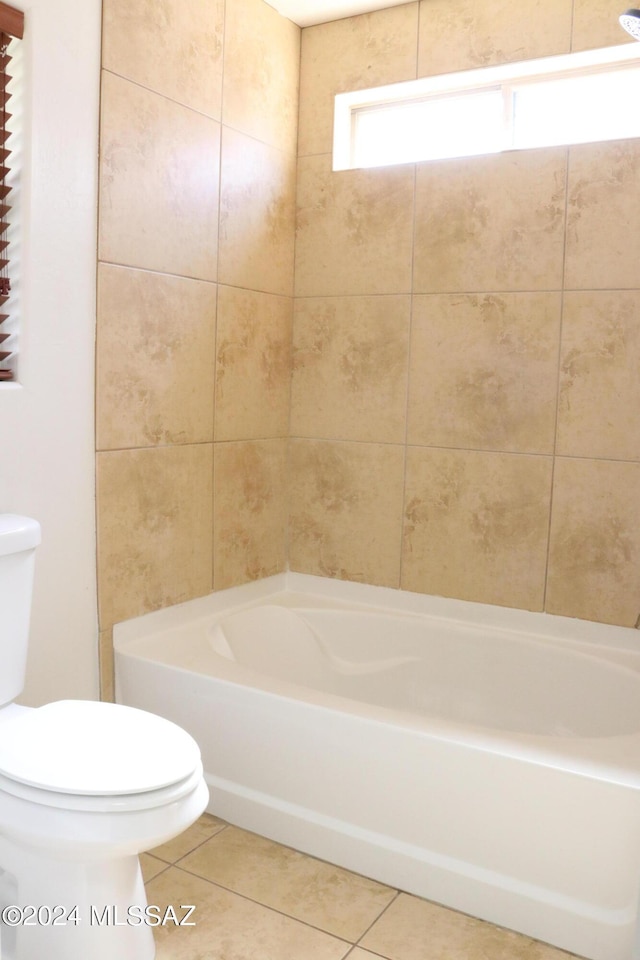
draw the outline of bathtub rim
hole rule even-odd
[[[289,571],[222,590],[120,621],[113,626],[114,649],[125,643],[206,618],[224,611],[229,613],[281,593],[308,595],[314,600],[323,600],[330,606],[357,607],[413,615],[426,615],[435,619],[458,621],[465,625],[493,627],[505,631],[515,630],[533,638],[556,640],[583,648],[584,644],[607,650],[607,656],[640,672],[640,629],[579,619],[553,614],[418,593],[387,587],[321,577]]]
[[[249,687],[262,697],[306,703],[312,709],[333,710],[385,726],[395,723],[427,737],[464,745],[476,749],[640,790],[640,732],[599,737],[565,737],[514,732],[466,725],[442,719],[420,717],[409,712],[368,704],[270,677],[216,654],[205,638],[190,638],[196,653],[212,658],[216,669],[204,670],[180,663],[183,646],[172,657],[158,657],[158,644],[163,640],[170,645],[175,633],[201,623],[211,624],[237,611],[286,596],[295,601],[290,606],[302,609],[301,598],[313,608],[323,599],[328,607],[421,615],[457,621],[465,625],[521,632],[532,639],[558,643],[640,674],[640,652],[632,645],[640,641],[636,630],[549,615],[404,592],[299,574],[287,573],[224,590],[114,625],[114,649],[116,661],[116,688],[119,657],[150,661],[161,667],[194,677],[199,676],[229,688],[234,686]],[[522,630],[525,624],[538,629]],[[388,602],[381,606],[380,597]]]

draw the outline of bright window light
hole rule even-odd
[[[507,150],[636,137],[640,136],[640,111],[635,108],[640,100],[640,44],[626,44],[614,47],[451,74],[340,95],[335,99],[334,146],[334,169],[339,170],[492,153]]]
[[[529,83],[514,90],[513,124],[513,147],[521,148],[624,138],[640,136],[640,122],[637,110],[631,108],[629,97],[636,98],[640,93],[640,65],[629,67]]]
[[[418,160],[428,156],[432,159],[497,152],[501,149],[503,133],[503,98],[500,88],[486,91],[473,91],[464,95],[447,95],[420,100],[363,109],[355,113],[354,138],[354,167],[370,166],[373,158],[376,164],[392,164]]]

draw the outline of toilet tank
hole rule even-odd
[[[35,549],[40,542],[40,525],[32,519],[12,514],[0,514],[0,706],[10,703],[20,694],[24,686],[27,655],[35,553]]]

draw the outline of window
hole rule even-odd
[[[0,381],[13,380],[14,371],[11,359],[13,353],[12,344],[15,334],[15,299],[12,295],[12,287],[10,266],[12,255],[15,264],[15,246],[10,215],[13,206],[15,214],[16,178],[15,121],[13,104],[8,104],[14,94],[12,79],[13,68],[17,65],[16,49],[23,35],[24,25],[24,13],[0,1]]]
[[[493,153],[508,150],[615,139],[640,136],[640,112],[635,108],[640,99],[640,45],[627,43],[621,46],[480,69],[343,94],[335,97],[334,146],[334,170]]]

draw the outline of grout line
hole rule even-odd
[[[230,824],[225,823],[220,825],[215,831],[215,832],[206,837],[201,842],[197,843],[185,853],[180,856],[177,860],[168,861],[166,860],[158,854],[153,852],[153,849],[158,849],[157,847],[145,852],[167,864],[169,866],[175,866],[178,862],[198,849],[214,837],[224,832]]]
[[[573,52],[574,44],[574,33],[575,11],[575,0],[572,0],[571,11],[570,25],[569,44],[569,52]]]
[[[363,939],[386,913],[390,908],[398,899],[402,891],[396,889],[395,895],[381,911],[374,921],[371,923],[358,939],[354,945],[355,946],[361,945]],[[363,946],[362,949],[366,949]]]
[[[327,443],[369,445],[395,447],[405,447],[404,441],[362,440],[354,438],[295,435],[290,436],[275,435],[267,437],[240,437],[214,441],[204,440],[97,449],[95,454],[99,456],[117,453],[163,450],[199,446],[217,446],[246,443],[259,444],[291,440],[313,443]],[[538,452],[475,447],[456,447],[437,444],[413,443],[406,447],[430,450],[448,450],[461,453],[497,455],[511,457],[528,457],[554,460],[554,452]],[[561,454],[556,459],[580,461],[617,463],[638,463],[637,458],[590,456],[571,454]]]
[[[217,284],[235,289],[281,299],[312,300],[399,298],[412,296],[411,289],[382,293],[367,293],[305,294],[292,297],[288,294],[254,287],[250,287],[187,274],[174,273],[160,269],[99,258],[97,262],[101,265],[121,269],[153,274],[163,277],[180,279],[209,284]],[[511,296],[567,292],[605,294],[616,292],[635,292],[638,287],[563,287],[551,288],[501,290],[497,289],[469,290],[416,291],[412,295],[426,297],[465,296],[490,295]]]
[[[216,123],[221,124],[221,117],[216,117],[193,106],[130,77],[115,70],[102,66],[101,72],[112,76],[136,87],[175,105],[183,108],[198,116]]]
[[[163,277],[181,279],[200,283],[224,286],[235,289],[281,299],[307,300],[368,299],[397,298],[415,296],[436,298],[441,297],[461,297],[485,295],[513,296],[568,292],[601,294],[635,292],[637,287],[610,286],[606,287],[560,287],[529,289],[520,288],[503,290],[499,289],[466,290],[414,291],[410,289],[379,293],[364,292],[327,294],[323,293],[302,294],[292,297],[288,293],[247,286],[189,274],[173,273],[166,270],[134,264],[99,258],[98,265],[152,274]]]
[[[289,294],[253,287],[242,286],[238,284],[222,282],[216,279],[207,278],[185,274],[175,273],[155,268],[109,260],[99,259],[98,265],[150,274],[166,278],[172,278],[199,283],[228,287],[232,289],[285,300],[291,299]],[[216,265],[218,260],[219,253],[216,258]],[[217,228],[219,234],[219,221]]]
[[[174,867],[184,873],[195,877],[215,887],[272,912],[309,927],[346,944],[348,948],[342,960],[349,956],[362,939],[400,896],[401,891],[396,888],[374,881],[382,886],[387,886],[393,895],[367,927],[354,941],[316,924],[252,897],[217,880],[213,880],[186,867],[182,862],[190,855],[221,835],[229,828],[233,829],[235,824],[223,823],[218,830],[197,844],[177,860],[172,862],[166,861],[150,851],[145,851],[166,866],[147,883],[153,880],[168,869]],[[333,861],[324,860],[277,841],[270,841],[278,846],[291,851],[306,860],[313,861],[335,867]],[[355,877],[365,876],[340,867],[338,868]],[[245,833],[252,833],[239,826],[235,828]],[[254,835],[262,839],[260,834]]]
[[[296,325],[296,306],[298,298],[296,294],[296,269],[298,249],[298,192],[300,176],[300,162],[299,143],[300,139],[301,93],[303,29],[300,33],[298,76],[298,116],[295,152],[295,172],[293,242],[292,258],[293,262],[291,293],[291,322],[288,388],[289,392],[285,466],[285,504],[284,553],[285,569],[290,570],[293,537],[292,536],[292,513],[293,475],[292,469],[293,451],[292,437],[293,401],[294,351]]]
[[[366,291],[353,293],[341,292],[330,294],[320,293],[300,294],[295,299],[302,300],[373,299],[396,298],[411,296],[420,296],[432,298],[445,297],[467,297],[492,295],[506,297],[516,297],[524,295],[537,295],[547,293],[561,293],[561,287],[536,289],[532,290],[524,289],[502,290],[496,289],[424,291],[408,288],[379,293],[367,292]],[[609,288],[597,288],[593,291],[581,290],[576,292],[603,292],[611,292]],[[634,290],[637,288],[629,287],[621,290]]]
[[[419,77],[420,42],[422,23],[422,18],[424,6],[420,0],[417,0],[417,22],[416,41],[415,64],[415,76],[417,80]]]
[[[565,292],[588,293],[635,292],[638,288],[633,286],[595,287],[591,288],[565,287],[561,286],[557,287],[532,289],[477,289],[425,291],[407,289],[381,293],[360,292],[352,293],[338,293],[330,294],[320,293],[302,294],[297,296],[296,300],[317,300],[395,298],[415,295],[429,298],[448,297],[467,297],[491,295],[506,297],[517,297],[523,295],[536,295],[548,293],[560,293]]]
[[[417,218],[417,164],[415,164],[413,182],[411,263],[410,268],[410,279],[411,293],[409,297],[409,309],[406,369],[405,405],[404,412],[405,416],[403,450],[403,480],[400,510],[399,549],[398,587],[402,589],[403,575],[403,570],[405,518],[407,486],[407,468],[409,445],[409,411],[411,380],[411,367],[414,301],[415,297],[413,293]]]
[[[569,182],[571,149],[568,145],[566,149],[566,163],[564,193],[563,254],[562,261],[562,288],[560,292],[558,341],[557,352],[555,416],[554,421],[553,448],[551,459],[551,472],[549,494],[549,512],[547,526],[547,545],[544,570],[544,578],[542,602],[542,610],[546,612],[549,583],[549,572],[551,552],[551,541],[555,475],[556,469],[560,399],[562,346],[565,296],[564,284],[566,272],[568,211],[569,199]],[[590,458],[570,458],[574,459],[592,459]]]
[[[173,864],[167,862],[151,854],[147,855],[152,856],[162,865],[162,869],[158,870],[154,875],[146,881],[143,876],[143,884],[146,890],[147,885],[154,881],[163,874],[167,872],[173,865]]]
[[[172,866],[177,866],[180,862],[210,841],[224,833],[230,824],[225,824],[192,848],[176,860],[172,862]]]
[[[211,590],[215,590],[216,583],[215,566],[216,553],[215,546],[215,525],[216,451],[215,447],[216,435],[216,396],[218,377],[217,365],[218,353],[220,298],[220,285],[219,281],[220,265],[222,186],[223,154],[223,144],[224,126],[222,122],[224,107],[225,69],[225,48],[227,8],[226,0],[223,4],[222,19],[221,73],[220,90],[220,119],[219,156],[218,179],[218,209],[216,243],[216,291],[215,324],[213,356],[213,386],[211,402],[212,408],[212,443],[211,482],[211,534],[210,545],[211,567]]]
[[[176,869],[190,876],[195,877],[211,886],[227,892],[243,900],[254,904],[264,909],[324,934],[336,940],[347,944],[350,949],[355,945],[353,942],[338,934],[332,932],[309,921],[288,913],[283,910],[265,903],[237,890],[227,886],[219,881],[215,881],[177,864],[172,864]]]

